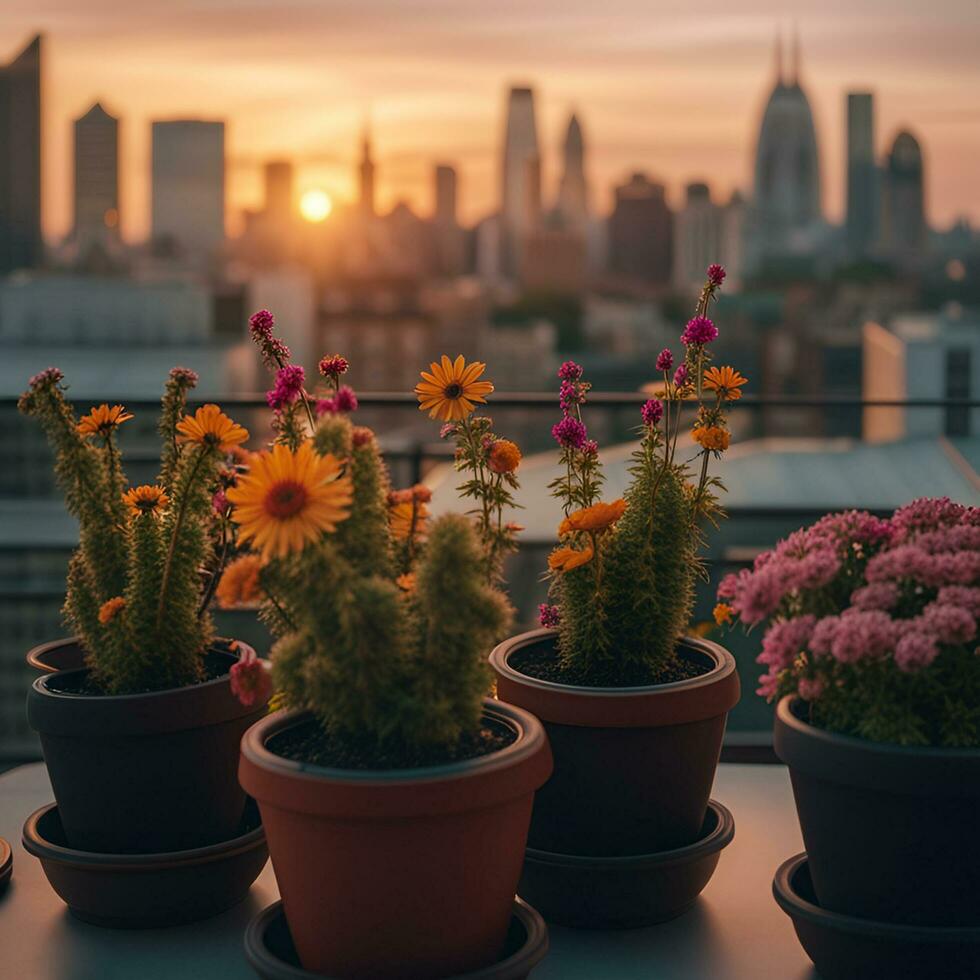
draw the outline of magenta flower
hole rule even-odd
[[[257,659],[242,659],[231,667],[230,676],[230,684],[232,693],[244,706],[248,707],[265,702],[271,693],[272,685],[270,674],[263,662]]]
[[[184,386],[191,388],[196,386],[199,379],[197,373],[190,369],[178,366],[171,369],[169,373],[170,379]]]
[[[445,423],[440,429],[439,435],[441,439],[445,439],[455,435],[457,431],[456,423]]]
[[[587,431],[585,425],[577,419],[571,416],[566,416],[552,427],[552,434],[555,439],[562,447],[583,450],[587,441]]]
[[[709,284],[713,287],[720,287],[726,277],[726,270],[720,264],[714,263],[707,267],[707,277]]]
[[[34,388],[56,384],[63,380],[64,374],[58,367],[49,367],[34,375],[29,380],[29,387]]]
[[[336,411],[343,413],[350,413],[354,411],[358,408],[358,401],[355,393],[353,389],[346,385],[342,385],[339,389],[335,397]]]
[[[564,362],[559,369],[558,373],[558,377],[564,381],[575,382],[581,379],[583,372],[583,367],[570,360]]]
[[[641,407],[641,416],[645,425],[652,428],[659,424],[663,416],[663,403],[658,399],[650,399]]]
[[[687,384],[688,378],[688,370],[685,363],[681,363],[678,367],[674,375],[673,382],[677,388],[682,388]]]
[[[713,322],[705,316],[697,316],[688,322],[680,338],[681,342],[686,346],[697,345],[702,345],[713,342],[718,337],[718,331]]]
[[[815,624],[815,618],[812,614],[778,622],[769,627],[763,639],[762,651],[756,661],[768,665],[772,669],[780,670],[790,667],[798,655],[806,649]]]
[[[661,372],[669,372],[673,365],[673,355],[670,349],[666,348],[661,351],[656,360],[656,369]]]
[[[301,396],[305,379],[304,369],[299,365],[286,365],[278,370],[274,388],[266,394],[266,398],[270,408],[279,409],[294,402]]]
[[[546,604],[539,604],[539,621],[541,626],[547,628],[556,628],[560,622],[560,611],[558,606]]]
[[[825,682],[819,678],[813,678],[801,677],[798,682],[797,690],[801,698],[807,701],[814,701],[818,700],[825,690]]]
[[[896,645],[894,656],[895,662],[899,669],[907,673],[915,672],[929,666],[938,656],[938,648],[934,638],[924,633],[915,631],[903,632]]]
[[[223,516],[227,513],[229,506],[229,502],[223,489],[218,489],[212,497],[212,506],[214,511],[219,515]]]
[[[346,358],[338,354],[323,356],[318,365],[319,373],[323,376],[329,378],[336,378],[346,373],[349,369],[349,363]]]
[[[559,394],[560,405],[562,409],[566,414],[570,412],[573,406],[585,403],[585,386],[568,380],[563,380],[560,387]]]
[[[257,343],[264,340],[268,340],[271,336],[275,325],[274,315],[268,310],[264,309],[258,311],[251,316],[249,322],[251,334]]]

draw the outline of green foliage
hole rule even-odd
[[[60,384],[60,372],[42,372],[19,401],[22,412],[38,418],[56,454],[56,472],[69,511],[79,522],[79,545],[69,564],[64,612],[68,623],[81,640],[95,681],[107,694],[123,694],[183,685],[201,679],[203,655],[212,638],[211,619],[200,611],[203,588],[201,570],[213,556],[207,531],[212,488],[221,457],[212,445],[197,445],[183,451],[176,440],[176,426],[186,403],[186,392],[194,383],[194,374],[176,368],[167,384],[161,410],[162,466],[159,484],[169,499],[169,507],[131,514],[122,496],[127,485],[112,429],[86,439],[79,431],[75,416]],[[100,613],[111,600],[114,607],[103,623]]]
[[[337,527],[334,538],[339,550],[356,570],[363,574],[391,575],[393,567],[392,548],[388,532],[387,501],[390,485],[387,470],[382,460],[377,440],[371,431],[362,427],[354,428],[345,414],[325,415],[320,421],[314,437],[314,446],[320,455],[332,454],[341,459],[347,459],[354,490],[354,501],[349,518]]]

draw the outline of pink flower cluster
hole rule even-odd
[[[358,401],[354,391],[350,386],[341,385],[334,396],[317,400],[316,406],[317,416],[328,414],[348,414],[358,409]]]
[[[810,702],[824,696],[836,669],[873,662],[892,661],[899,671],[910,673],[929,667],[946,647],[973,645],[980,631],[980,511],[943,498],[914,500],[886,520],[858,511],[827,515],[810,527],[795,532],[756,559],[752,568],[724,577],[717,592],[747,626],[769,620],[758,661],[769,669],[760,680],[759,693],[771,698],[783,690],[788,676],[793,676],[797,694]],[[849,597],[846,605],[841,605],[841,594]]]
[[[266,393],[266,399],[270,407],[274,409],[280,409],[296,401],[302,394],[305,381],[305,373],[303,367],[298,365],[286,365],[277,371],[274,388]]]

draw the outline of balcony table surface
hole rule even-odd
[[[790,922],[771,898],[771,879],[778,864],[803,849],[787,772],[781,765],[720,765],[712,796],[732,810],[736,827],[734,841],[722,852],[717,871],[693,909],[672,922],[645,929],[614,932],[578,931],[552,926],[550,953],[532,974],[533,980],[790,980],[819,980],[797,941]],[[77,921],[49,886],[38,861],[22,849],[20,832],[27,815],[53,799],[45,768],[41,763],[22,766],[0,776],[0,836],[7,838],[14,852],[13,876],[6,894],[0,897],[0,979],[9,980],[219,980],[254,977],[243,953],[242,936],[249,918],[279,897],[271,864],[267,864],[245,902],[222,915],[195,924],[158,930],[110,930]]]

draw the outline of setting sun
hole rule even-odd
[[[312,189],[303,194],[300,203],[300,211],[305,220],[316,223],[325,220],[331,212],[333,207],[332,200],[326,192],[320,189]]]

